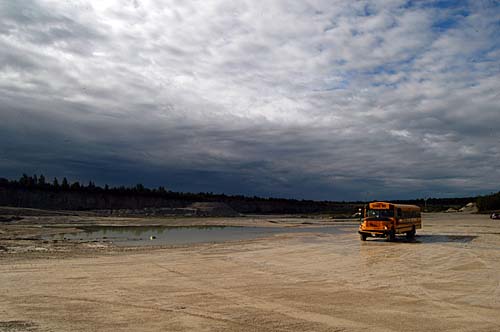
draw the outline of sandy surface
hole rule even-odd
[[[66,224],[71,218],[28,218],[9,225],[0,225],[0,245],[9,251],[0,251],[0,331],[500,331],[500,222],[481,215],[435,214],[424,216],[424,229],[418,231],[416,242],[405,242],[402,237],[392,244],[376,238],[361,243],[354,223],[338,223],[338,227],[348,231],[337,234],[283,234],[256,240],[166,248],[118,249],[105,244],[44,243],[32,238],[54,230],[43,225],[71,228]],[[304,219],[238,218],[223,220],[188,220],[192,224],[206,223],[287,226],[300,226]],[[98,220],[100,224],[133,223],[146,224],[147,220],[115,220]],[[93,223],[90,219],[80,218],[78,222],[85,224]],[[313,225],[333,222],[315,219]],[[184,223],[181,219],[170,223]]]

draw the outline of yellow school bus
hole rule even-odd
[[[366,241],[367,237],[385,237],[389,241],[395,240],[396,234],[406,234],[407,239],[413,239],[416,233],[416,229],[421,229],[422,227],[420,207],[413,205],[394,204],[385,202],[372,202],[367,205],[363,212],[363,217],[358,232],[362,241]]]

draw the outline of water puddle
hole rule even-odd
[[[422,243],[420,242],[429,243],[468,243],[474,240],[478,236],[464,235],[449,235],[431,234],[428,234],[424,235],[417,235],[417,243]]]
[[[265,227],[210,226],[169,227],[163,226],[94,226],[90,227],[79,227],[83,232],[69,233],[62,233],[43,237],[44,240],[57,240],[61,241],[66,240],[86,242],[111,242],[117,245],[126,246],[161,245],[173,245],[228,241],[253,239],[272,236],[276,234],[291,233],[310,233],[337,234],[345,232],[345,229],[336,226],[291,228]]]

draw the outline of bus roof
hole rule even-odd
[[[370,209],[389,209],[393,207],[398,208],[400,208],[406,210],[420,210],[420,207],[415,205],[400,204],[396,204],[387,202],[372,202],[368,204],[368,205]]]

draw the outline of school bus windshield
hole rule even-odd
[[[384,209],[367,209],[366,212],[366,217],[379,218],[384,218],[393,217],[394,215],[394,210]]]

